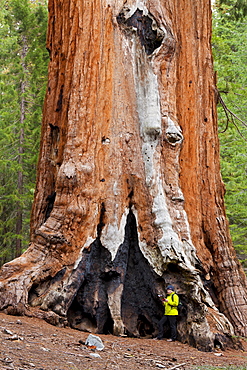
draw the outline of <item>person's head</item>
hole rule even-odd
[[[171,285],[168,285],[167,288],[167,293],[169,294],[173,292],[174,292],[175,288]]]

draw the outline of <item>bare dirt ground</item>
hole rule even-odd
[[[230,350],[207,353],[199,351],[185,344],[178,342],[169,343],[165,340],[157,341],[150,339],[142,339],[122,337],[117,337],[110,335],[98,335],[103,341],[105,348],[101,351],[97,351],[84,345],[89,333],[82,332],[68,328],[58,328],[36,318],[10,316],[0,313],[0,370],[97,370],[101,369],[108,370],[112,369],[121,370],[146,370],[163,368],[169,370],[183,370],[196,369],[200,366],[209,365],[222,367],[229,365],[242,366],[243,369],[247,369],[247,341],[242,340],[244,350]]]

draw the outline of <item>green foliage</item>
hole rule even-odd
[[[240,259],[244,262],[247,257],[247,178],[246,174],[247,170],[247,132],[245,123],[247,115],[247,76],[246,72],[247,58],[247,51],[246,46],[247,36],[247,17],[237,19],[229,17],[229,14],[218,8],[214,15],[214,21],[213,48],[215,64],[218,78],[218,89],[228,109],[238,116],[240,120],[230,118],[230,112],[229,115],[230,121],[227,123],[226,115],[221,105],[218,110],[221,151],[221,165],[222,175],[226,188],[226,194],[225,198],[226,206],[233,242]],[[236,3],[234,0],[224,1],[224,4],[232,5]]]
[[[27,247],[29,236],[29,222],[36,172],[36,166],[39,142],[42,107],[46,85],[47,74],[48,54],[46,50],[47,7],[43,4],[29,0],[1,0],[0,23],[0,111],[0,264],[12,259],[22,251],[17,249],[17,244],[21,245],[22,249]]]
[[[247,4],[246,0],[220,0],[216,1],[216,3],[217,8],[218,6],[218,11],[222,13],[226,19],[227,18],[233,19],[231,18],[239,19],[244,17],[247,16]]]

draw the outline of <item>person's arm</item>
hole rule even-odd
[[[165,298],[162,298],[162,303],[165,307],[165,305],[167,301]]]
[[[161,295],[157,295],[159,296],[161,300],[163,305],[165,306],[165,305],[167,301],[168,300]]]

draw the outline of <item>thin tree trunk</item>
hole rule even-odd
[[[30,306],[41,308],[42,312],[29,308],[29,314],[37,314],[56,324],[68,323],[73,327],[94,332],[135,335],[155,334],[163,309],[158,297],[168,283],[174,284],[187,310],[178,322],[179,339],[205,350],[211,350],[216,342],[224,343],[234,332],[247,336],[246,278],[237,260],[230,239],[223,201],[224,187],[220,176],[215,87],[210,43],[211,29],[211,9],[208,1],[169,0],[165,2],[158,0],[141,1],[79,0],[65,1],[49,0],[50,13],[47,46],[50,52],[49,80],[45,104],[37,184],[31,224],[31,246],[22,256],[2,267],[0,307],[8,312],[24,312]]]
[[[26,86],[25,74],[27,73],[27,68],[25,59],[27,54],[28,49],[26,37],[22,36],[22,42],[21,63],[24,75],[21,81],[20,86],[20,129],[19,140],[18,163],[19,167],[18,172],[17,186],[18,194],[19,198],[21,198],[23,194],[23,165],[24,143],[24,125],[26,114],[25,100]],[[20,199],[17,203],[16,218],[16,238],[15,257],[19,257],[22,252],[22,242],[21,235],[22,237],[23,211],[22,202]]]
[[[23,208],[20,200],[17,202],[16,219],[16,240],[15,257],[19,257],[21,255],[22,251],[22,238],[21,240],[22,233],[23,213]],[[21,168],[23,160],[22,158],[24,151],[23,152],[24,136],[24,130],[22,127],[20,131],[19,144],[20,144],[19,148],[18,163]],[[18,183],[17,181],[18,196],[21,197],[23,193],[23,173],[22,169],[19,169],[18,172]]]

